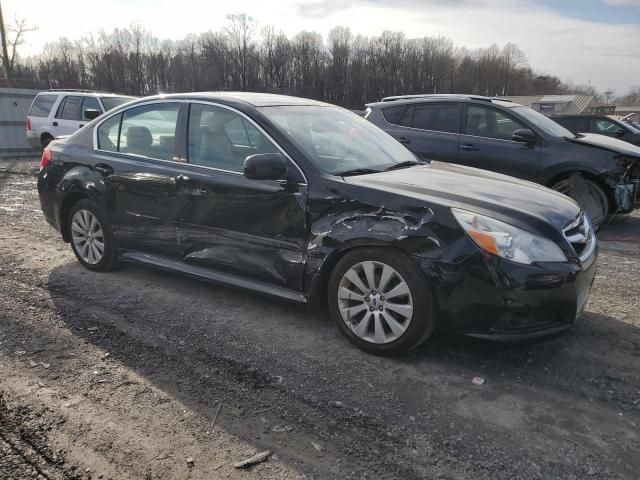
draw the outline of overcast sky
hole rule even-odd
[[[64,35],[73,40],[89,33],[138,23],[161,38],[179,39],[187,34],[220,29],[226,22],[225,15],[231,13],[246,13],[255,18],[259,25],[273,25],[291,36],[304,28],[325,34],[336,25],[348,26],[355,34],[376,35],[386,29],[402,31],[409,37],[441,34],[450,37],[457,45],[471,48],[486,47],[492,44],[516,43],[525,53],[530,63],[537,71],[559,75],[563,80],[581,84],[590,84],[601,90],[612,88],[622,95],[633,85],[640,85],[640,0],[236,0],[230,1],[208,0],[55,0],[1,0],[6,23],[16,17],[25,18],[40,29],[29,34],[23,54],[39,53],[46,43]]]

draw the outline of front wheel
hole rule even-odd
[[[392,355],[406,352],[418,346],[431,335],[435,326],[435,315],[434,300],[425,277],[412,260],[402,253],[393,249],[371,248],[362,248],[348,253],[337,263],[330,277],[328,292],[329,311],[342,333],[355,345],[368,352],[381,355]]]
[[[106,221],[106,216],[96,204],[88,199],[77,201],[71,209],[68,219],[69,236],[74,253],[79,262],[88,269],[96,271],[107,271],[112,269],[116,266],[117,260],[114,241],[109,226]]]
[[[609,201],[607,196],[603,189],[594,182],[583,177],[578,174],[560,181],[551,187],[552,189],[564,194],[576,201],[583,209],[589,218],[596,232],[605,222],[609,213]]]

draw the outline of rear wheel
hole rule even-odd
[[[96,271],[108,271],[115,267],[117,261],[113,237],[106,221],[106,217],[98,206],[90,200],[84,199],[74,204],[69,213],[68,222],[69,236],[74,253],[79,262],[88,269]]]
[[[551,188],[568,196],[577,202],[581,206],[588,216],[595,230],[598,230],[605,222],[609,212],[609,201],[607,196],[603,189],[593,181],[586,179],[580,175],[574,175],[557,183]]]
[[[406,352],[419,345],[433,332],[435,324],[435,312],[433,298],[425,277],[412,260],[405,255],[392,249],[364,248],[347,253],[336,265],[329,281],[328,296],[330,314],[344,335],[353,343],[367,352],[382,355],[391,355]]]

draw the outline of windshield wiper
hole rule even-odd
[[[375,173],[380,173],[380,170],[373,169],[369,168],[355,168],[357,169],[345,170],[347,171],[338,172],[337,175],[344,176],[348,176],[359,175]]]
[[[416,165],[421,165],[424,163],[418,161],[412,160],[408,160],[410,161],[405,161],[392,165],[384,170],[385,171],[389,171],[397,169],[404,168]]]

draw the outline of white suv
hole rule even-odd
[[[135,97],[104,93],[86,90],[68,90],[55,90],[39,93],[35,98],[32,104],[26,120],[26,132],[28,140],[33,147],[43,149],[50,141],[61,136],[72,134],[87,123],[103,113],[129,101],[133,100]]]

